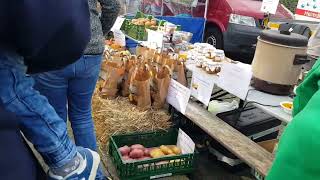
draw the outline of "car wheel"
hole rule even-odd
[[[206,31],[205,38],[205,42],[210,44],[217,48],[218,49],[223,49],[223,44],[222,39],[223,41],[222,35],[219,29],[215,27],[208,27]]]

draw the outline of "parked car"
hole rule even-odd
[[[209,0],[207,11],[207,20],[204,41],[208,43],[212,44],[218,48],[224,49],[226,52],[246,55],[253,56],[255,50],[255,46],[257,42],[257,38],[264,27],[264,21],[266,17],[264,13],[260,11],[262,0]],[[284,5],[279,4],[277,11],[273,18],[288,19],[292,19],[293,17],[291,12],[283,6]],[[194,11],[194,16],[203,16],[204,7],[198,6]],[[198,2],[205,2],[205,0],[202,0]]]

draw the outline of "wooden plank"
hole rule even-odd
[[[274,158],[272,154],[268,152],[257,144],[241,133],[217,117],[211,114],[201,106],[194,102],[189,102],[186,112],[186,116],[192,121],[196,124],[207,133],[219,142],[230,151],[235,154],[238,158],[242,160],[252,168],[259,172],[261,175],[266,176],[268,171],[272,164],[273,158]]]

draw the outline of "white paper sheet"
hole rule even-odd
[[[126,41],[124,33],[120,30],[117,30],[113,31],[114,35],[114,39],[115,43],[119,45],[124,47],[125,45],[126,47]]]
[[[104,80],[108,79],[107,78],[107,73],[103,70],[101,70],[99,74],[100,78],[102,78]]]
[[[126,18],[121,17],[117,17],[117,18],[112,28],[111,27],[111,31],[113,31],[113,32],[117,30],[120,30],[121,27],[125,19]]]
[[[251,66],[246,64],[240,63],[234,64],[230,63],[226,63],[222,65],[222,69],[219,75],[218,86],[232,94],[244,100],[246,96],[249,89],[250,84],[252,76],[252,71]]]
[[[167,102],[180,112],[183,114],[185,114],[186,108],[187,107],[191,92],[190,93],[190,89],[182,85],[173,79],[172,78],[169,86],[167,98]]]
[[[150,45],[149,49],[150,48],[156,49],[158,48],[162,48],[163,44],[163,36],[162,32],[155,31],[151,30],[147,30],[148,34],[148,42]]]
[[[214,80],[211,78],[205,75],[201,74],[196,71],[193,71],[192,75],[191,88],[190,86],[191,91],[191,95],[197,99],[205,105],[208,106],[211,96],[214,85]]]
[[[279,0],[263,0],[261,8],[261,11],[267,13],[274,14],[276,13],[279,2]]]
[[[189,154],[194,153],[195,147],[195,143],[193,141],[183,130],[179,129],[177,141],[177,145],[180,149],[181,147],[182,154]]]

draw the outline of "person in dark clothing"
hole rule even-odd
[[[41,94],[47,97],[49,102],[54,108],[62,119],[66,122],[69,120],[71,125],[76,145],[91,149],[96,152],[97,148],[96,138],[92,115],[92,97],[99,75],[105,43],[104,35],[107,35],[114,23],[119,13],[120,7],[118,0],[88,0],[90,12],[91,38],[84,52],[84,55],[75,62],[62,69],[53,71],[36,74],[34,76],[36,82],[35,87]],[[102,180],[107,178],[100,167],[97,173],[96,180]],[[101,17],[99,17],[97,6],[98,1],[101,6]]]
[[[41,155],[50,169],[48,175],[48,179],[86,179],[94,180],[100,160],[99,154],[89,149],[76,146],[67,135],[67,128],[66,124],[58,115],[45,97],[40,95],[37,91],[33,89],[34,81],[29,74],[49,71],[62,68],[76,61],[82,54],[90,38],[90,32],[89,9],[87,0],[57,0],[53,1],[39,0],[25,0],[21,1],[3,0],[0,3],[0,99],[3,103],[3,107],[8,111],[12,112],[21,120],[19,124],[23,133]]]
[[[45,174],[41,168],[40,164],[39,164],[24,140],[19,130],[19,123],[18,119],[14,114],[9,112],[4,109],[1,100],[0,103],[0,142],[1,146],[0,151],[0,180],[16,180],[20,179],[29,180],[45,179]]]

